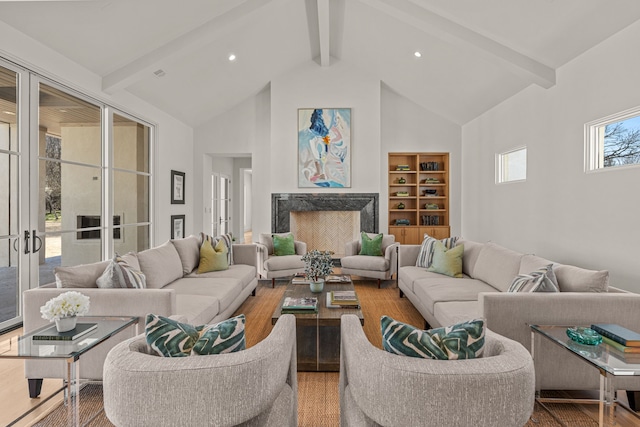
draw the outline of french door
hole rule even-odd
[[[231,198],[230,194],[231,186],[231,182],[229,176],[219,173],[214,173],[212,176],[212,187],[211,225],[211,229],[214,236],[225,234],[231,232],[231,213],[230,209],[231,205]]]

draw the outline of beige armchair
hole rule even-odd
[[[295,255],[275,256],[272,234],[268,233],[261,233],[259,236],[258,251],[258,270],[261,277],[267,279],[271,279],[273,288],[275,285],[275,279],[278,278],[290,276],[300,272],[304,272],[305,264],[300,258],[307,252],[307,245],[303,242],[294,240],[295,248]]]
[[[341,260],[341,273],[373,278],[377,279],[379,288],[382,280],[390,280],[397,271],[397,249],[400,244],[395,242],[395,235],[383,235],[382,244],[382,248],[383,256],[373,256],[359,255],[361,248],[361,240],[356,240],[349,242],[345,245],[345,255]],[[375,234],[369,234],[370,237],[375,237]]]
[[[167,426],[290,426],[297,426],[297,388],[296,339],[295,316],[283,315],[279,319],[269,336],[254,346],[243,351],[228,354],[166,358],[150,354],[144,335],[132,338],[114,347],[109,353],[105,362],[103,387],[105,412],[110,421],[118,427]]]
[[[422,425],[472,427],[515,426],[519,427],[525,425],[533,411],[535,392],[535,377],[533,361],[529,353],[521,344],[486,330],[483,358],[467,360],[437,360],[416,358],[392,354],[373,346],[366,337],[358,318],[354,315],[343,315],[341,321],[341,360],[339,384],[341,412],[341,426],[375,427],[379,426],[398,427]]]

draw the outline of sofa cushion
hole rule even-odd
[[[179,294],[176,297],[176,313],[188,316],[188,321],[194,324],[206,324],[211,322],[220,312],[220,307],[219,300],[214,296]]]
[[[209,240],[205,240],[202,244],[200,250],[200,259],[197,271],[200,274],[208,272],[226,270],[229,268],[228,259],[228,251],[225,243],[221,240],[216,243],[214,248]]]
[[[354,256],[341,257],[341,266],[346,268],[364,270],[386,272],[389,268],[390,261],[384,257],[380,256],[368,256],[354,255]]]
[[[180,322],[166,317],[153,314],[146,315],[145,334],[146,342],[156,354],[166,357],[185,357],[190,355],[193,347],[198,339],[203,326],[193,326],[189,324]]]
[[[400,268],[399,281],[403,282],[407,287],[410,291],[415,293],[414,285],[417,280],[434,278],[437,279],[441,279],[445,277],[438,273],[433,272],[429,272],[425,269],[420,267],[410,266],[405,266]]]
[[[158,289],[163,287],[184,275],[181,260],[175,247],[169,240],[160,246],[150,249],[138,253],[138,259],[142,272],[145,274],[148,288]]]
[[[427,270],[456,278],[462,278],[462,259],[464,248],[464,246],[457,246],[448,250],[442,242],[437,242],[432,246],[434,247],[432,262],[430,266]]]
[[[575,266],[559,264],[554,270],[557,278],[559,287],[561,292],[608,292],[609,272],[606,270],[597,271],[584,269]]]
[[[190,274],[199,264],[201,240],[196,235],[191,235],[183,239],[175,239],[171,241],[179,255],[183,269],[183,275]]]
[[[418,267],[422,267],[426,268],[430,267],[432,262],[435,248],[435,245],[438,240],[426,234],[425,234],[415,265]],[[446,249],[450,249],[454,247],[459,237],[451,237],[449,238],[445,238],[440,241]]]
[[[452,301],[472,301],[477,300],[479,292],[497,292],[497,290],[488,284],[478,279],[464,278],[452,278],[441,275],[439,279],[423,279],[414,281],[414,292],[430,313],[434,314],[434,305],[439,302]]]
[[[504,292],[508,290],[513,279],[518,273],[522,256],[522,254],[493,243],[488,243],[484,245],[479,254],[473,272],[472,277],[478,279],[483,280],[497,289]]]
[[[528,274],[518,274],[514,279],[507,292],[559,292],[559,290],[556,277],[553,271],[553,264],[549,264]]]
[[[295,269],[304,269],[306,264],[302,260],[300,255],[288,255],[286,256],[271,256],[264,262],[264,266],[266,270],[271,271],[277,271]]]
[[[368,256],[383,256],[382,246],[383,234],[378,234],[371,237],[365,232],[361,232],[361,238],[359,255]]]
[[[56,286],[59,288],[96,288],[97,286],[96,281],[103,273],[111,261],[103,261],[95,263],[68,267],[56,267],[54,270],[56,281]]]
[[[441,325],[449,325],[483,317],[480,304],[478,301],[449,301],[445,302],[439,302],[434,305],[433,314]]]
[[[244,288],[252,283],[256,278],[256,270],[254,266],[242,264],[235,264],[230,266],[227,270],[216,271],[200,274],[196,271],[187,276],[189,278],[231,278],[239,280]]]
[[[96,280],[96,285],[100,288],[133,288],[142,289],[146,287],[146,279],[144,274],[139,270],[128,264],[123,258],[118,255],[116,255],[109,263],[102,275]]]
[[[221,312],[228,308],[231,304],[240,294],[243,288],[242,283],[238,280],[230,278],[181,278],[166,286],[167,289],[174,289],[177,295],[193,295],[212,296],[219,300],[219,311]],[[188,314],[186,313],[178,312],[178,314]]]
[[[140,270],[141,271],[137,255],[135,252],[129,252],[119,257],[125,262],[132,268],[136,270]]]
[[[531,254],[526,254],[522,256],[520,267],[518,274],[527,274],[534,271],[539,269],[545,267],[550,264],[554,264],[554,262],[544,258]]]
[[[201,355],[224,354],[245,350],[246,346],[245,333],[245,314],[241,314],[213,325],[205,326],[200,335],[192,350],[192,355]]]
[[[273,255],[278,256],[295,255],[295,247],[293,235],[289,234],[285,236],[281,236],[274,234],[272,238],[274,250]]]
[[[463,274],[471,277],[477,261],[479,255],[484,245],[484,244],[473,241],[460,238],[456,243],[457,246],[464,245],[463,261],[462,266]]]
[[[483,319],[477,319],[449,326],[424,331],[407,324],[395,320],[387,316],[381,316],[381,326],[383,341],[383,347],[387,352],[413,357],[446,360],[471,359],[481,357],[484,346],[485,327]]]

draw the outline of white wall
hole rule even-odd
[[[461,130],[460,126],[449,121],[401,96],[383,84],[381,88],[381,95],[382,165],[380,177],[381,193],[381,224],[388,224],[388,199],[387,188],[388,152],[450,152],[450,165],[449,169],[450,177],[450,219],[451,235],[460,235],[461,225],[460,209],[461,205],[461,179],[460,175],[461,161]]]
[[[640,274],[637,269],[640,200],[635,193],[640,177],[640,167],[591,173],[584,173],[584,123],[640,105],[640,88],[637,83],[640,56],[634,54],[640,46],[640,22],[629,27],[557,70],[557,85],[547,90],[531,86],[463,127],[463,179],[462,234],[467,238],[480,241],[491,240],[522,252],[533,253],[563,263],[569,263],[592,269],[609,269],[611,284],[629,290],[640,291]],[[527,182],[496,185],[494,181],[494,154],[522,145],[528,146]]]
[[[187,234],[192,227],[193,203],[194,199],[193,187],[190,182],[194,159],[193,150],[193,129],[153,106],[126,92],[120,92],[111,96],[101,91],[100,77],[45,46],[28,37],[0,21],[0,38],[3,42],[0,51],[0,57],[10,60],[20,65],[121,109],[125,112],[157,125],[157,144],[155,154],[155,169],[156,185],[154,193],[155,223],[155,243],[158,244],[170,238],[170,214],[185,214],[187,218]],[[171,169],[187,172],[187,185],[185,189],[186,205],[170,205],[170,173]]]

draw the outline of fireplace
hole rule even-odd
[[[296,237],[306,242],[309,249],[330,250],[340,257],[344,252],[344,244],[348,241],[358,238],[360,232],[378,233],[379,216],[378,199],[378,193],[323,193],[319,194],[303,193],[278,193],[272,195],[272,232],[279,233],[292,231]],[[322,232],[322,227],[330,227]]]

